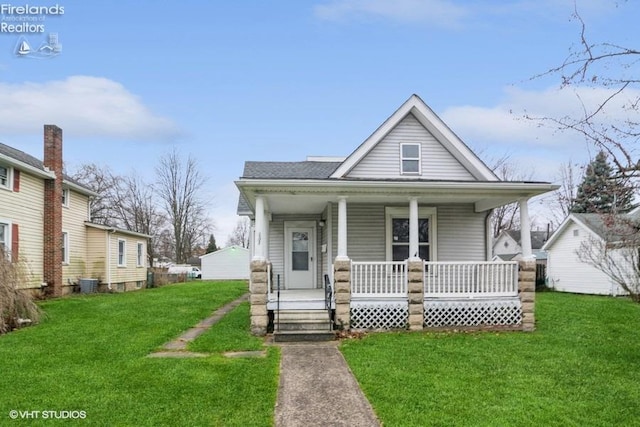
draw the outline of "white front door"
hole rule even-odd
[[[315,224],[303,225],[300,223],[285,224],[285,262],[286,282],[285,287],[288,289],[311,289],[315,288],[315,274],[316,270],[315,249]]]

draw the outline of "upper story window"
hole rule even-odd
[[[421,148],[420,144],[414,143],[402,143],[400,146],[400,152],[401,174],[407,174],[420,175],[421,173],[420,161],[421,157]]]
[[[69,246],[69,236],[68,232],[63,232],[62,235],[62,260],[63,264],[68,265],[70,257],[69,254],[70,247]]]
[[[0,165],[0,188],[12,189],[11,188],[11,183],[10,176],[11,170],[10,168],[6,166]]]
[[[62,205],[65,207],[69,207],[69,198],[70,194],[69,193],[69,189],[66,189],[66,188],[62,190]]]

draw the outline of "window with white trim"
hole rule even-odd
[[[69,263],[69,237],[68,232],[62,232],[62,263],[66,265],[70,264]]]
[[[121,267],[125,267],[126,265],[126,240],[122,239],[118,239],[118,266]]]
[[[421,173],[421,145],[417,143],[400,143],[400,154],[401,174],[405,174],[420,175]]]
[[[140,242],[137,242],[137,252],[136,257],[137,263],[137,267],[143,267],[144,265],[144,243]]]
[[[11,168],[7,166],[1,165],[0,166],[0,188],[12,189],[11,180]]]
[[[62,206],[67,207],[69,207],[69,189],[66,189],[66,188],[62,190]]]
[[[386,215],[386,225],[387,235],[386,240],[387,260],[392,261],[403,261],[416,255],[409,253],[409,207],[405,208],[388,207],[385,209]],[[418,256],[425,261],[434,261],[436,258],[436,208],[424,207],[419,209],[418,222]]]
[[[0,220],[0,247],[4,251],[6,256],[9,257],[11,249],[11,223],[7,221]]]

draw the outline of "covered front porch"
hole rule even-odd
[[[318,188],[262,189],[244,196],[254,204],[252,280],[252,322],[261,324],[275,318],[274,310],[328,310],[338,328],[352,329],[426,328],[508,326],[533,328],[531,294],[522,299],[522,266],[514,262],[490,262],[489,214],[493,207],[516,201],[520,207],[520,219],[523,230],[529,228],[528,197],[542,190],[530,184],[509,184],[508,191],[491,183],[446,186],[439,184],[429,191],[409,191],[406,184],[396,187],[381,182],[382,189],[344,189],[341,195],[329,194]],[[532,260],[529,233],[523,232],[524,259]],[[527,294],[534,289],[525,288]]]

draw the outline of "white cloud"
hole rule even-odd
[[[506,144],[515,143],[533,146],[551,146],[560,143],[577,147],[580,143],[584,149],[584,139],[576,133],[568,132],[559,132],[551,126],[541,126],[541,121],[525,119],[525,115],[536,118],[551,117],[549,118],[578,117],[583,113],[582,103],[588,110],[592,110],[611,95],[614,91],[604,88],[572,87],[562,90],[554,88],[537,91],[510,87],[505,90],[505,99],[499,104],[491,107],[471,106],[460,106],[448,108],[442,115],[443,120],[447,123],[469,142],[476,140],[496,144]],[[610,103],[603,116],[609,124],[622,123],[629,118],[629,112],[622,107],[624,103],[640,95],[639,91],[627,90],[626,95],[617,97]]]
[[[0,83],[0,115],[2,119],[0,126],[0,133],[21,134],[33,134],[35,130],[39,131],[43,124],[56,124],[63,128],[66,134],[81,137],[108,137],[161,142],[173,141],[182,135],[181,129],[169,119],[156,115],[147,108],[138,97],[131,93],[122,85],[109,79],[89,76],[71,76],[66,79],[41,83],[28,82],[17,84]]]
[[[328,20],[342,20],[354,17],[379,17],[401,22],[425,22],[440,27],[458,27],[468,12],[466,8],[456,5],[452,0],[396,0],[392,1],[386,0],[333,0],[332,2],[315,6],[314,10],[317,17]]]

